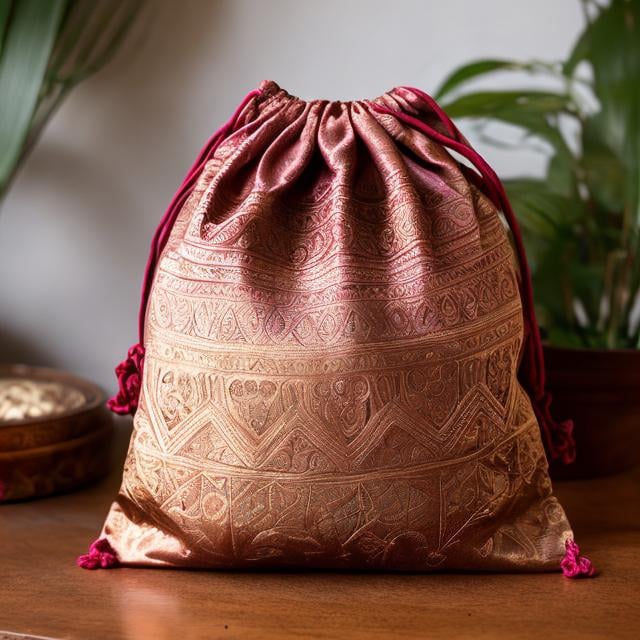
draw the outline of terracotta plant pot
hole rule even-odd
[[[575,463],[568,465],[552,464],[552,475],[556,478],[582,478],[606,475],[622,471],[640,463],[640,351],[629,350],[572,349],[544,346],[547,374],[547,387],[553,396],[552,410],[554,417],[561,419],[572,418],[574,422],[574,433],[577,453]]]

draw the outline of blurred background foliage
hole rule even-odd
[[[143,0],[0,0],[0,204],[17,171],[34,145],[48,120],[73,88],[108,63],[119,48],[141,12]]]
[[[581,0],[586,26],[566,60],[553,62],[481,59],[459,67],[444,80],[436,95],[452,119],[471,118],[486,140],[503,148],[520,149],[525,142],[543,142],[534,148],[549,156],[545,177],[521,176],[504,183],[522,227],[533,272],[538,319],[548,343],[559,346],[602,348],[640,348],[639,314],[640,260],[640,0],[612,0],[607,3],[594,0]],[[498,73],[509,74],[530,86],[505,90],[477,89],[475,80]],[[514,127],[523,134],[514,143],[513,136],[489,134],[489,127],[497,122]],[[533,87],[542,76],[546,84],[543,89]]]

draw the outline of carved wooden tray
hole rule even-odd
[[[105,395],[98,387],[80,378],[55,370],[18,365],[0,366],[0,502],[49,495],[74,489],[98,478],[108,472],[110,443],[113,428],[111,416],[104,407]]]

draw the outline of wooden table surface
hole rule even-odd
[[[38,636],[57,638],[163,640],[274,638],[545,638],[640,638],[640,470],[598,480],[556,483],[556,492],[568,511],[579,542],[601,571],[597,579],[569,581],[558,574],[532,575],[453,574],[421,575],[322,573],[239,573],[141,569],[86,571],[75,567],[74,559],[96,535],[119,483],[119,461],[113,474],[102,483],[78,493],[32,502],[0,506],[0,640]]]

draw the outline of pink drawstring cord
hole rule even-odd
[[[378,113],[390,115],[404,122],[436,142],[455,151],[470,161],[481,175],[486,194],[503,213],[511,230],[522,276],[520,285],[525,327],[525,342],[520,370],[523,384],[531,397],[532,404],[543,433],[548,454],[551,459],[561,459],[566,465],[575,459],[575,447],[572,435],[573,421],[555,422],[550,413],[550,396],[545,390],[545,372],[541,338],[535,315],[533,292],[530,269],[527,260],[522,237],[517,220],[500,179],[489,165],[464,139],[452,121],[432,98],[420,90],[408,87],[401,87],[424,100],[438,117],[441,123],[450,135],[443,134],[419,119],[407,114],[376,103],[369,103],[370,107]],[[471,171],[464,171],[471,181],[476,182]]]
[[[178,190],[173,197],[154,234],[144,274],[138,320],[139,342],[130,348],[126,359],[115,368],[119,384],[119,392],[107,402],[108,408],[114,412],[123,415],[129,414],[133,415],[137,409],[144,361],[144,329],[147,305],[156,268],[173,226],[181,210],[194,188],[196,183],[206,164],[210,160],[221,143],[234,131],[239,117],[249,102],[263,93],[258,88],[248,93],[229,120],[211,137],[201,150]]]

